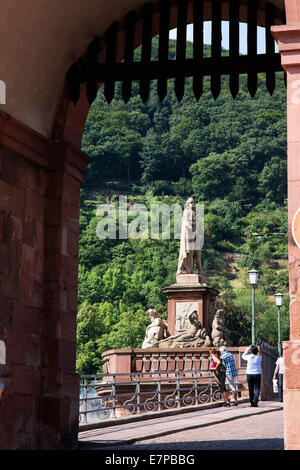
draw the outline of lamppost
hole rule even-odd
[[[252,344],[255,344],[255,288],[257,284],[258,280],[258,271],[254,270],[249,270],[248,272],[250,285],[252,286],[252,325],[251,330]]]
[[[280,357],[281,355],[281,329],[280,308],[282,307],[283,301],[283,294],[279,293],[278,293],[274,295],[275,299],[276,306],[278,307],[278,351]]]

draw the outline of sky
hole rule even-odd
[[[240,54],[247,54],[247,23],[240,23]],[[261,27],[256,28],[258,32],[257,36],[258,44],[258,54],[265,54],[265,28]],[[229,21],[222,21],[222,48],[229,50]],[[204,24],[204,44],[211,44],[211,21],[205,21]],[[187,27],[187,39],[192,42],[193,40],[193,25],[189,24]],[[177,31],[175,28],[174,30],[170,31],[170,39],[176,39]],[[275,49],[278,53],[277,43]]]

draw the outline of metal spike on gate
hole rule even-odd
[[[177,33],[176,54],[176,58],[179,68],[184,68],[184,62],[186,58],[186,45],[187,23],[187,14],[188,0],[183,0],[178,4],[177,17]],[[178,100],[181,101],[184,95],[185,82],[185,78],[183,74],[181,75],[177,75],[175,79],[175,94]]]
[[[67,73],[66,76],[69,86],[69,95],[70,99],[75,106],[80,98],[81,85],[80,74],[80,63],[78,62],[73,64],[72,64]]]
[[[221,22],[221,14],[222,0],[212,0],[212,39],[211,54],[213,62],[216,63],[220,59],[221,55],[221,43],[222,39]],[[211,77],[211,92],[215,100],[219,96],[221,89],[221,74],[218,72],[212,72]]]
[[[100,37],[96,37],[89,46],[87,50],[88,74],[86,89],[86,94],[89,104],[92,104],[95,99],[96,99],[98,88],[96,73],[96,69],[99,57],[100,47]]]
[[[104,96],[109,104],[115,96],[115,81],[122,81],[122,96],[125,103],[130,99],[133,79],[141,82],[139,92],[143,104],[149,99],[151,80],[157,80],[157,94],[162,102],[166,96],[168,88],[168,79],[175,78],[175,93],[178,100],[182,100],[185,89],[185,77],[193,77],[193,94],[198,101],[203,92],[203,76],[210,76],[212,96],[217,99],[221,90],[221,75],[229,75],[229,86],[232,97],[236,97],[239,91],[239,74],[248,74],[248,91],[253,98],[256,94],[258,82],[258,74],[266,72],[266,86],[270,94],[274,93],[276,72],[282,71],[280,56],[275,50],[275,43],[271,33],[271,25],[284,22],[284,11],[275,8],[270,0],[265,2],[266,54],[258,54],[257,43],[258,6],[262,4],[256,0],[161,0],[158,5],[149,1],[142,8],[140,12],[130,11],[121,23],[114,22],[107,30],[103,38],[96,38],[89,46],[86,54],[69,68],[66,76],[69,86],[69,95],[74,105],[79,101],[82,84],[86,83],[86,95],[90,104],[95,100],[99,85],[104,82]],[[239,25],[241,4],[248,13],[248,31],[247,35],[248,51],[247,55],[239,55]],[[203,30],[204,20],[209,10],[203,9],[211,4],[212,34],[211,57],[204,57]],[[177,33],[176,60],[169,60],[169,33],[171,21],[171,11],[177,4]],[[222,16],[224,12],[228,14],[230,35],[229,56],[222,56]],[[194,29],[193,36],[193,58],[186,58],[186,41],[187,22],[192,11]],[[142,23],[142,50],[140,62],[134,62],[134,49],[136,45],[135,30],[138,21]],[[159,25],[158,60],[151,61],[153,25]],[[118,47],[119,33],[123,24],[125,39],[123,52]],[[103,42],[106,50],[104,62],[99,62],[100,46]]]
[[[275,42],[273,37],[271,33],[271,26],[274,25],[275,15],[275,9],[274,5],[267,2],[266,5],[266,9],[265,13],[266,19],[266,26],[265,30],[266,36],[266,55],[270,56],[275,54]],[[266,70],[266,86],[271,96],[274,92],[275,86],[275,72],[272,70]]]
[[[125,38],[124,59],[124,63],[129,64],[133,62],[134,57],[135,35],[136,15],[136,11],[132,11],[126,15],[125,22]],[[131,97],[132,81],[130,78],[126,78],[122,84],[122,96],[125,103],[127,103]]]
[[[143,14],[143,28],[142,49],[141,62],[145,65],[151,63],[152,39],[153,15],[153,3],[148,3],[143,6],[142,16]],[[146,103],[149,98],[150,88],[150,78],[141,78],[140,83],[140,87],[139,92],[142,102]]]
[[[193,75],[193,92],[195,97],[198,102],[203,92],[203,75],[201,69],[200,70],[201,65],[200,65],[203,58],[203,35],[204,31],[203,14],[203,0],[193,0],[193,20],[194,24],[193,33],[193,58],[198,62],[199,60],[199,69],[196,74]]]
[[[106,64],[109,65],[116,63],[117,56],[118,38],[118,23],[115,22],[108,28],[105,36],[106,42]],[[115,87],[115,83],[114,79],[106,79],[104,82],[104,95],[108,103],[110,103],[114,97]]]
[[[250,59],[248,62],[248,88],[250,95],[252,98],[255,96],[257,89],[257,72],[251,64],[255,63],[255,59],[257,55],[257,0],[248,0],[247,4],[248,14],[248,33],[247,37],[248,47],[248,58]]]
[[[161,0],[160,5],[160,15],[159,38],[159,42],[158,59],[162,66],[168,60],[169,44],[170,15],[170,0]],[[163,76],[158,78],[157,83],[157,91],[160,101],[163,101],[167,93],[167,76]]]
[[[229,10],[230,20],[229,22],[230,26],[229,51],[229,55],[232,60],[233,61],[239,58],[239,0],[232,0],[230,4],[230,12]],[[230,73],[229,82],[229,86],[232,97],[235,99],[239,91],[239,71],[234,71]]]

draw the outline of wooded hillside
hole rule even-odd
[[[240,92],[234,101],[228,89],[228,79],[224,76],[222,91],[216,102],[210,92],[208,79],[204,81],[204,93],[198,102],[194,99],[191,79],[186,79],[186,90],[182,102],[178,103],[173,91],[173,82],[169,81],[169,92],[163,103],[158,100],[153,82],[149,102],[144,105],[137,94],[139,84],[134,84],[132,98],[126,106],[121,100],[120,85],[116,89],[115,99],[110,105],[106,103],[101,90],[91,108],[87,119],[82,148],[92,159],[87,178],[83,186],[80,225],[80,242],[78,340],[77,368],[80,373],[91,373],[101,370],[101,353],[108,349],[126,347],[140,347],[149,320],[146,311],[149,307],[157,307],[166,319],[166,299],[161,289],[175,281],[179,247],[179,240],[98,240],[96,229],[99,218],[96,214],[97,205],[108,201],[117,205],[119,194],[126,195],[130,203],[142,202],[149,208],[154,202],[179,203],[183,206],[186,198],[192,196],[205,207],[205,235],[202,253],[204,267],[211,285],[220,290],[222,299],[226,300],[228,325],[235,345],[250,343],[251,292],[247,279],[248,268],[258,268],[260,275],[256,297],[257,319],[257,337],[274,345],[277,341],[277,310],[272,302],[274,292],[288,293],[287,248],[286,170],[286,93],[282,72],[277,77],[277,86],[272,97],[266,92],[264,75],[259,77],[259,88],[253,100],[246,90],[246,77],[240,77]],[[282,315],[283,340],[288,338],[288,295],[286,295]],[[176,42],[171,40],[170,57],[175,54]],[[153,41],[153,55],[157,54],[157,43]]]

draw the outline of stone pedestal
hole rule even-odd
[[[199,282],[199,276],[195,274],[183,275],[177,276],[177,283],[164,288],[163,291],[168,297],[168,328],[170,335],[174,335],[187,329],[190,325],[188,318],[188,316],[192,311],[197,310],[198,314],[198,319],[202,325],[209,332],[211,328],[212,317],[209,312],[209,304],[220,294],[217,290],[206,284]]]

